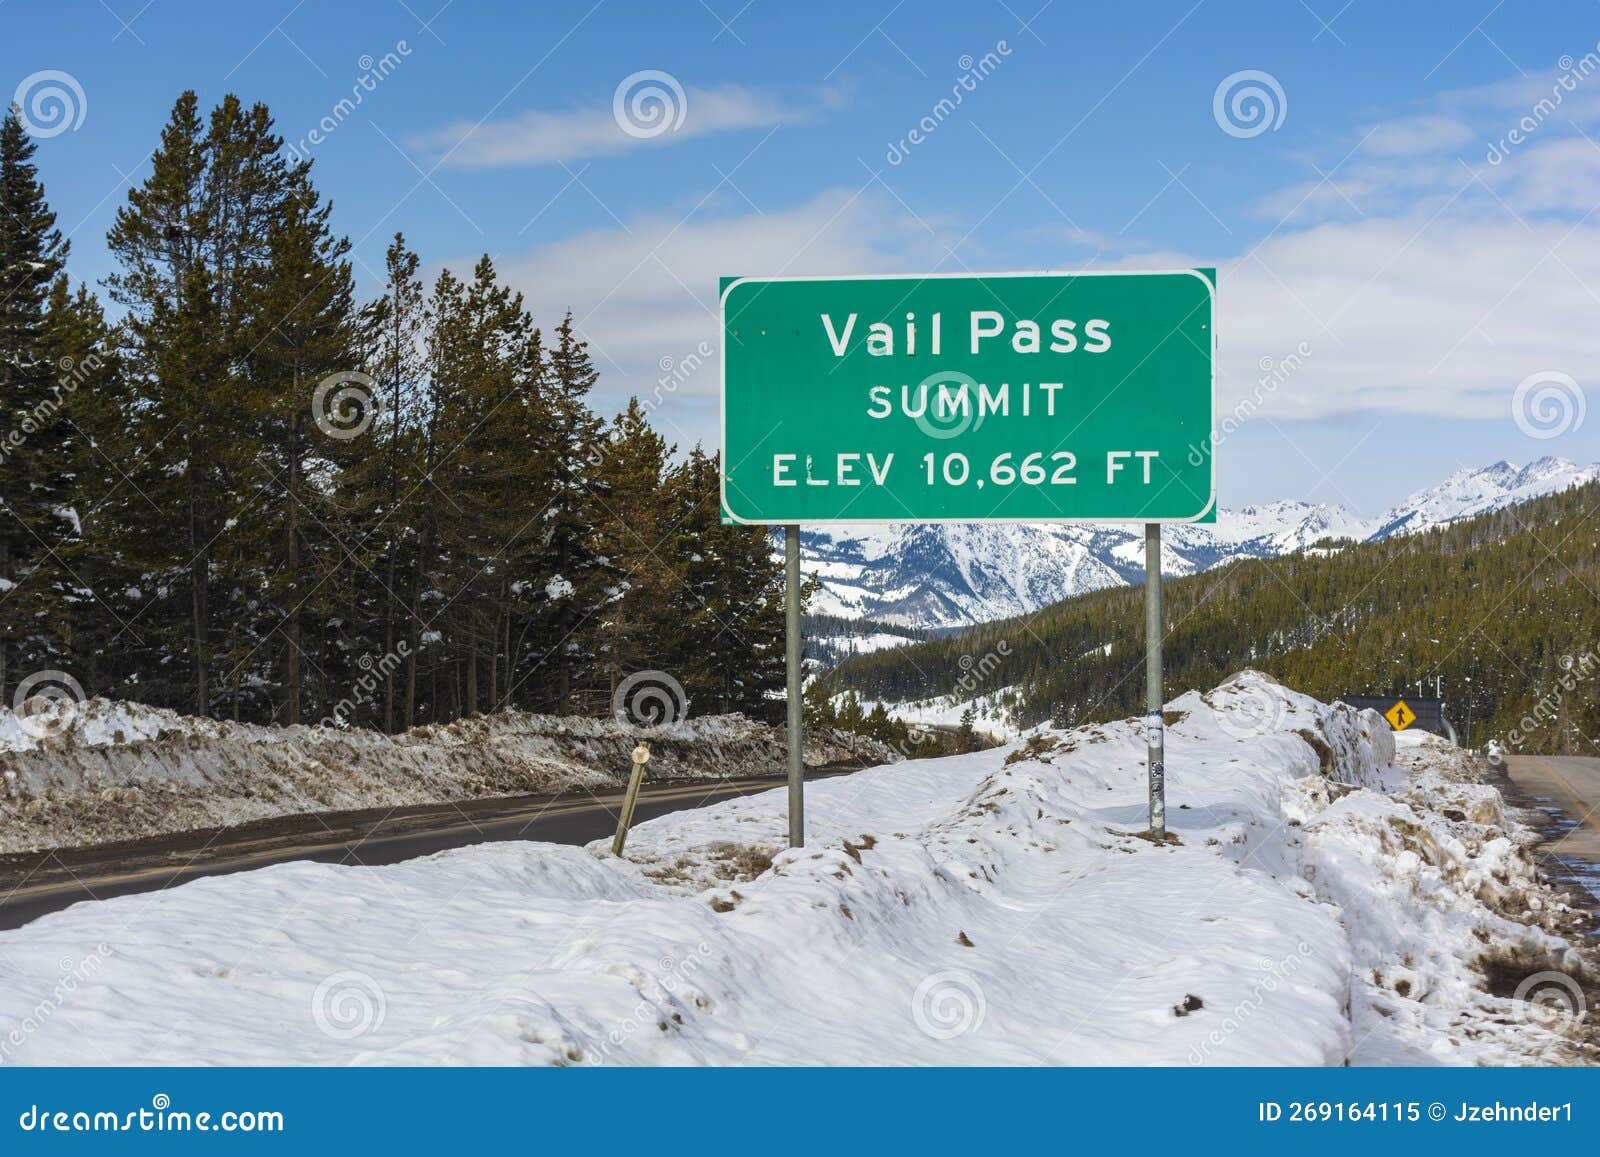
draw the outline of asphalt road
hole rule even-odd
[[[1577,822],[1577,826],[1548,846],[1548,850],[1563,856],[1577,857],[1600,863],[1600,758],[1513,755],[1506,758],[1506,769],[1510,778],[1528,795],[1551,800]]]
[[[389,864],[451,848],[492,841],[525,840],[580,844],[614,833],[623,792],[619,789],[594,796],[583,792],[470,801],[463,803],[286,816],[228,828],[208,829],[90,847],[0,856],[0,929],[17,928],[46,913],[83,901],[162,889],[204,876],[232,873],[295,860],[367,865]],[[645,784],[633,822],[779,786],[782,778],[748,779]],[[808,780],[844,771],[810,771]]]

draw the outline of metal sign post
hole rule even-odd
[[[789,837],[791,847],[804,846],[802,736],[803,724],[801,674],[802,659],[799,525],[790,523],[785,528],[786,607],[787,737]]]
[[[1162,678],[1162,637],[1160,523],[1147,523],[1146,527],[1145,592],[1146,621],[1145,626],[1147,695],[1147,747],[1149,830],[1152,839],[1165,840],[1164,728]]]

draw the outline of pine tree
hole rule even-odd
[[[0,440],[0,551],[0,694],[9,697],[9,687],[54,648],[36,635],[33,616],[8,606],[28,584],[31,572],[56,546],[66,528],[58,513],[64,486],[60,428],[53,408],[59,404],[56,366],[49,357],[48,297],[67,257],[68,245],[57,229],[33,160],[37,146],[27,137],[18,108],[12,104],[0,125]]]
[[[430,368],[435,390],[433,413],[437,460],[426,473],[430,492],[446,505],[444,517],[430,516],[428,539],[433,546],[430,582],[440,605],[426,619],[452,643],[444,655],[451,716],[497,706],[514,680],[509,639],[515,614],[526,607],[543,540],[539,513],[551,504],[550,464],[542,451],[543,433],[551,422],[544,394],[540,339],[518,295],[499,283],[491,261],[483,257],[469,286],[442,274],[433,296],[434,324],[429,343]],[[544,591],[555,591],[559,570],[544,583]]]
[[[58,368],[59,409],[55,419],[63,438],[61,506],[71,529],[42,563],[34,612],[37,635],[52,638],[54,663],[74,673],[91,694],[130,696],[129,669],[117,656],[136,650],[141,596],[136,568],[129,566],[120,528],[128,524],[127,508],[145,501],[123,471],[136,452],[135,416],[122,371],[120,352],[97,299],[83,287],[72,293],[65,273],[53,284],[48,305],[50,362]]]
[[[555,331],[556,341],[549,353],[549,420],[543,436],[544,456],[553,468],[553,490],[543,518],[545,529],[545,555],[540,568],[551,575],[539,612],[538,644],[545,655],[550,678],[549,705],[558,712],[570,710],[576,672],[591,656],[584,652],[581,628],[601,603],[606,582],[588,545],[588,520],[591,503],[585,476],[602,425],[589,408],[587,398],[598,377],[585,343],[577,334],[570,310]]]
[[[622,678],[635,671],[659,668],[664,659],[660,653],[659,609],[670,600],[674,580],[671,555],[662,540],[668,511],[663,483],[671,447],[650,426],[638,398],[631,398],[625,411],[616,417],[596,448],[589,493],[590,549],[598,574],[604,576],[600,611],[594,617],[593,643],[588,647],[604,675],[607,702],[611,701]]]
[[[467,280],[443,272],[425,300],[417,258],[396,235],[381,296],[357,316],[346,248],[304,162],[288,163],[267,108],[226,95],[205,119],[193,92],[176,100],[145,181],[131,191],[106,239],[117,267],[105,284],[125,314],[113,328],[93,296],[62,275],[64,253],[15,114],[1,132],[0,272],[9,278],[0,315],[6,414],[25,431],[26,464],[8,442],[0,459],[0,603],[0,689],[23,662],[82,670],[95,690],[195,712],[286,723],[318,716],[390,729],[511,705],[561,711],[602,706],[626,672],[656,667],[679,674],[698,709],[776,717],[783,678],[783,579],[763,528],[721,525],[717,458],[696,450],[678,464],[636,400],[605,429],[589,402],[599,375],[569,313],[548,347],[524,304],[484,257]],[[357,367],[371,375],[378,409],[366,431],[345,439],[335,396],[312,409],[320,382]],[[857,700],[855,725],[875,734],[893,729],[878,712],[863,721]],[[403,644],[404,667],[386,661],[376,682],[365,678],[374,654],[391,661]]]
[[[833,702],[832,692],[824,680],[814,679],[806,684],[803,693],[804,727],[809,728],[832,728],[838,726],[838,717]]]
[[[261,191],[273,203],[263,263],[251,271],[242,312],[246,319],[248,380],[242,393],[248,427],[259,446],[251,523],[267,531],[267,541],[246,544],[251,560],[272,558],[274,539],[280,545],[282,566],[261,593],[272,614],[270,649],[282,655],[283,723],[299,723],[307,700],[303,669],[308,662],[323,675],[325,700],[348,680],[351,656],[336,645],[334,623],[346,608],[350,580],[367,562],[350,553],[349,529],[341,512],[330,502],[327,485],[319,481],[352,457],[370,452],[365,444],[352,450],[345,438],[359,427],[348,420],[377,403],[358,386],[346,393],[343,408],[337,390],[326,388],[319,403],[315,392],[322,381],[354,367],[352,284],[345,238],[333,236],[328,224],[332,206],[322,201],[309,181],[309,160],[285,167],[264,109],[258,109]],[[311,639],[303,627],[308,617],[316,624]]]
[[[203,125],[194,93],[177,100],[145,182],[130,193],[107,238],[120,269],[106,281],[115,299],[127,307],[138,426],[144,433],[133,479],[150,509],[131,508],[121,534],[136,544],[148,603],[138,617],[162,676],[147,697],[205,714],[228,703],[233,713],[297,720],[307,702],[302,673],[304,600],[317,591],[328,604],[342,592],[317,580],[338,569],[325,483],[310,476],[332,468],[307,429],[313,387],[329,371],[353,368],[348,331],[351,290],[344,241],[331,235],[329,213],[309,181],[309,162],[286,163],[267,107],[225,96]],[[314,524],[323,542],[318,576],[307,557]]]
[[[472,637],[483,657],[483,672],[488,679],[481,702],[492,710],[510,701],[515,683],[517,645],[512,639],[525,629],[539,593],[537,578],[545,528],[542,516],[554,492],[554,463],[545,455],[542,435],[551,420],[547,367],[541,334],[526,309],[523,297],[499,284],[487,257],[482,260],[475,292],[483,303],[483,341],[490,354],[480,389],[482,421],[474,439],[480,462],[475,496],[480,508],[482,579],[485,600],[480,627],[473,627]]]
[[[978,750],[978,744],[975,729],[975,712],[972,704],[967,704],[960,717],[956,741],[958,753],[965,754]]]
[[[781,712],[781,703],[768,694],[785,686],[783,569],[773,556],[765,527],[721,524],[720,456],[708,456],[697,446],[672,475],[671,484],[675,499],[672,540],[678,580],[666,629],[674,635],[675,666],[670,668],[690,692],[699,712],[741,712],[773,722]]]
[[[212,593],[215,543],[226,515],[223,452],[233,439],[227,379],[229,361],[218,274],[209,256],[217,250],[206,186],[206,138],[193,91],[180,95],[151,160],[151,174],[119,210],[106,242],[121,268],[106,280],[114,300],[126,306],[134,355],[129,364],[143,396],[143,426],[149,433],[132,480],[148,500],[135,524],[120,529],[140,555],[149,601],[139,627],[162,662],[150,665],[149,701],[185,706],[201,715],[212,707]],[[187,678],[167,660],[175,655],[187,657]]]
[[[397,232],[386,252],[383,294],[364,309],[360,323],[365,365],[378,384],[380,400],[371,433],[373,451],[357,459],[340,477],[346,505],[356,523],[355,537],[372,564],[367,597],[357,613],[376,622],[384,657],[383,730],[391,732],[414,721],[418,630],[421,624],[415,580],[423,495],[424,363],[421,348],[430,319],[419,274],[420,260]]]

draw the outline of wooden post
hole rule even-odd
[[[632,767],[612,848],[613,854],[620,857],[623,853],[626,840],[632,821],[643,778],[645,765],[650,757],[648,745],[642,742],[631,752]]]

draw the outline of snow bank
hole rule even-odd
[[[183,716],[142,705],[94,699],[81,703],[59,701],[25,720],[0,707],[0,853],[76,845],[238,823],[293,813],[434,803],[610,786],[623,782],[630,767],[629,752],[642,738],[652,743],[651,775],[655,779],[724,778],[783,774],[783,732],[736,716],[701,717],[646,730],[613,720],[503,712],[388,736],[377,732],[310,726],[278,728]],[[866,739],[830,733],[807,736],[807,759],[813,766],[848,760],[853,749],[866,759],[893,760],[893,749]]]
[[[1144,735],[1139,720],[1034,734],[1004,750],[880,767],[808,788],[808,848],[784,851],[783,793],[744,797],[641,825],[621,861],[598,845],[488,844],[378,869],[302,863],[198,881],[169,891],[79,905],[0,936],[0,1019],[25,1029],[0,1058],[17,1063],[978,1064],[1185,1064],[1502,1063],[1589,1058],[1576,1019],[1538,1018],[1507,992],[1510,970],[1563,967],[1582,980],[1582,961],[1558,932],[1564,915],[1493,799],[1458,752],[1410,746],[1399,756],[1374,716],[1316,702],[1248,672],[1205,695],[1187,694],[1168,706],[1169,843],[1145,839]],[[94,973],[57,1000],[63,968]]]
[[[1356,1063],[1437,1063],[1600,1062],[1593,1025],[1579,1022],[1596,998],[1594,954],[1573,948],[1586,931],[1587,914],[1572,911],[1539,874],[1531,850],[1536,838],[1509,818],[1499,791],[1481,781],[1477,764],[1436,737],[1420,734],[1401,736],[1400,777],[1388,792],[1335,792],[1326,804],[1311,794],[1304,818],[1305,872],[1321,896],[1339,905],[1359,966],[1351,977]]]

